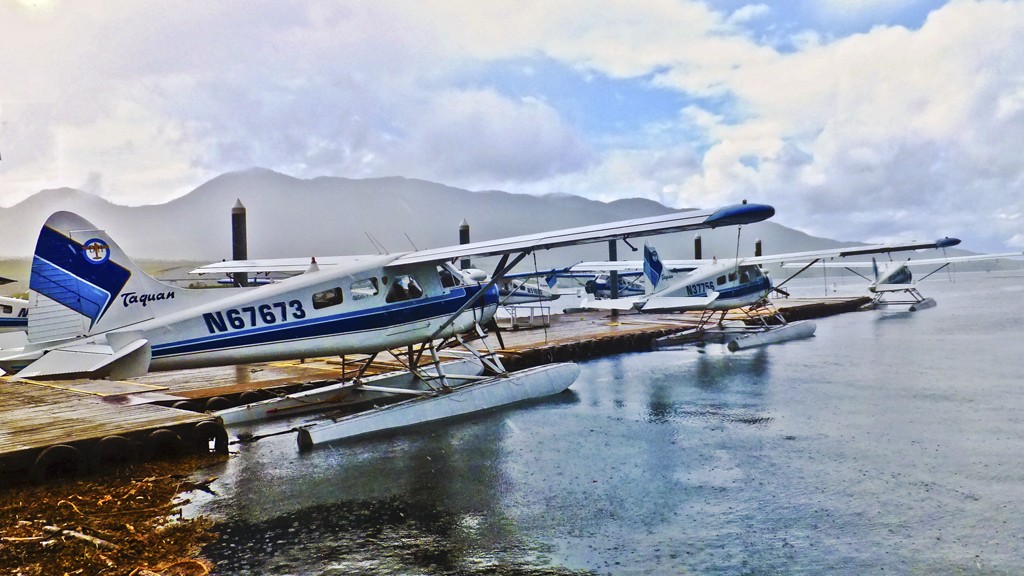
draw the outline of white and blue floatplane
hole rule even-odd
[[[27,331],[0,334],[0,367],[14,379],[126,378],[154,371],[350,354],[370,354],[407,347],[431,359],[434,368],[425,372],[410,362],[410,371],[423,386],[406,388],[377,386],[409,399],[370,413],[303,426],[298,433],[301,447],[378,430],[429,421],[564,391],[580,374],[576,365],[552,364],[515,372],[506,371],[496,353],[477,354],[490,376],[450,382],[436,353],[439,347],[479,328],[493,317],[499,301],[497,285],[513,267],[534,251],[573,245],[757,222],[775,214],[771,206],[745,203],[710,211],[692,211],[398,254],[220,262],[195,271],[209,273],[286,272],[294,274],[277,282],[249,287],[190,289],[162,283],[136,266],[106,232],[71,212],[55,212],[41,228],[31,267]],[[458,270],[452,262],[465,257],[501,257],[493,273]]]

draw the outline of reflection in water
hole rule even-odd
[[[457,514],[445,507],[443,501],[417,497],[406,499],[395,496],[381,500],[344,500],[333,504],[307,507],[260,522],[229,521],[220,526],[221,539],[204,550],[204,554],[217,564],[217,574],[440,574],[492,574],[563,575],[588,573],[540,566],[537,562],[547,551],[542,544],[518,542],[505,537],[514,531],[507,519],[486,518],[472,514]]]
[[[664,373],[650,381],[646,417],[650,422],[661,423],[689,419],[717,422],[747,424],[764,426],[770,424],[772,420],[763,406],[764,381],[770,377],[770,362],[764,348],[734,354],[722,346],[714,345],[717,354],[708,353],[707,348],[696,351],[677,351],[676,354],[689,354],[694,360],[682,366],[678,370]],[[735,398],[730,395],[728,403],[723,404],[721,395],[726,392],[736,394]],[[690,389],[693,393],[680,397],[679,388]]]
[[[420,574],[575,574],[580,573],[547,566],[548,544],[520,536],[515,523],[502,513],[501,501],[509,486],[503,450],[507,430],[500,413],[413,428],[406,433],[348,443],[338,443],[297,456],[292,436],[274,438],[244,448],[244,452],[223,467],[219,490],[223,496],[192,511],[225,519],[218,526],[221,538],[203,551],[217,566],[217,574]],[[522,404],[518,409],[572,407],[579,399],[570,391],[547,400]]]

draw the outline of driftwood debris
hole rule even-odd
[[[216,478],[200,476],[196,481],[198,471],[222,461],[224,456],[209,455],[166,462],[154,462],[126,467],[110,474],[50,485],[10,487],[0,491],[0,572],[7,574],[87,574],[101,576],[153,575],[168,576],[200,576],[209,572],[210,565],[196,558],[202,546],[214,540],[210,519],[181,517],[182,494],[194,490],[211,490]]]

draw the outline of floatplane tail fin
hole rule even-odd
[[[125,377],[146,373],[151,356],[148,341],[131,332],[130,326],[153,318],[158,314],[171,311],[183,289],[160,282],[139,268],[105,232],[79,216],[69,212],[56,212],[48,219],[40,231],[32,262],[29,289],[32,307],[28,319],[27,341],[32,345],[58,346],[44,355],[25,353],[26,366],[18,372],[18,378],[68,377],[79,374]],[[74,344],[74,339],[106,333],[106,343]]]
[[[164,283],[152,277],[131,261],[109,235],[81,217],[69,212],[56,212],[48,219],[40,231],[32,263],[29,287],[33,305],[28,324],[28,338],[30,342],[50,341],[91,335],[123,328],[152,318],[181,304],[178,293],[185,290]]]
[[[644,256],[643,267],[644,273],[649,282],[650,291],[648,293],[657,292],[662,279],[664,275],[664,265],[659,257],[655,248],[646,243],[644,244]]]

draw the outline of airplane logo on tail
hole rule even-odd
[[[83,245],[83,254],[86,260],[93,264],[103,264],[109,259],[110,255],[109,245],[98,238],[87,240]]]

